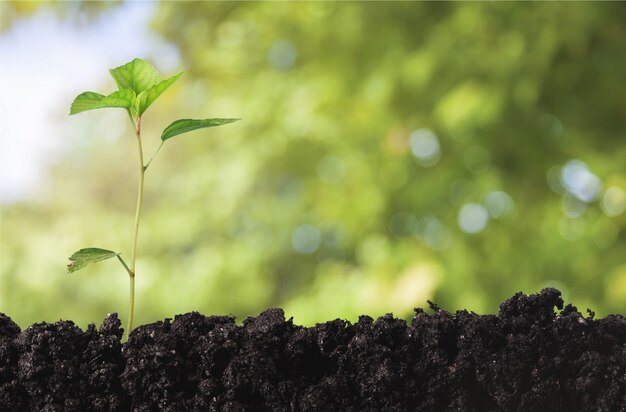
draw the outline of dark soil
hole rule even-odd
[[[123,345],[121,323],[116,314],[107,317],[98,331],[92,323],[84,332],[70,321],[36,324],[23,331],[8,317],[0,313],[0,411],[449,411],[625,411],[625,320],[623,315],[612,315],[600,320],[582,316],[573,305],[563,306],[560,291],[545,288],[540,294],[527,296],[519,293],[501,305],[499,315],[479,315],[461,310],[452,315],[431,303],[432,316],[417,308],[410,326],[389,314],[376,320],[363,315],[355,325],[338,319],[310,328],[295,325],[278,309],[270,309],[238,326],[233,318],[189,313],[137,328]]]

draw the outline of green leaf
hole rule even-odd
[[[70,109],[70,115],[80,113],[89,110],[112,107],[119,108],[130,108],[133,104],[135,100],[135,92],[127,89],[114,92],[107,96],[93,92],[85,92],[77,96],[73,102]]]
[[[160,140],[165,141],[177,135],[202,128],[214,127],[234,122],[241,119],[236,118],[216,118],[212,119],[181,119],[175,121],[165,128]]]
[[[143,114],[148,107],[167,89],[181,77],[183,73],[181,72],[167,79],[162,81],[155,85],[140,93],[137,98],[138,110],[139,115]]]
[[[115,252],[109,250],[98,248],[84,248],[76,252],[69,258],[70,262],[67,266],[67,272],[72,273],[83,268],[89,264],[94,263],[114,257],[118,256],[119,254]]]
[[[110,70],[110,74],[114,79],[117,85],[120,90],[127,89],[131,89],[137,95],[160,82],[160,77],[156,69],[148,62],[141,59],[135,58],[134,60],[122,66]]]

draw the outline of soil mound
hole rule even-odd
[[[0,313],[0,411],[182,411],[186,410],[221,411],[536,411],[624,411],[625,317],[614,314],[598,320],[590,310],[586,318],[573,305],[564,306],[559,290],[545,289],[534,295],[517,294],[500,305],[499,315],[478,315],[464,310],[451,314],[430,303],[432,315],[418,308],[410,325],[389,314],[375,320],[364,315],[354,324],[339,319],[307,328],[285,319],[282,309],[269,309],[237,326],[233,317],[205,316],[195,312],[136,328],[124,345],[121,341],[121,323],[115,313],[106,318],[98,331],[92,323],[85,332],[69,321],[35,324],[23,331],[8,317]]]

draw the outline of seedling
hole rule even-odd
[[[110,70],[111,75],[117,84],[118,90],[106,96],[95,92],[85,92],[77,96],[71,105],[70,116],[89,110],[105,108],[121,108],[126,110],[133,125],[138,149],[138,166],[139,178],[135,217],[134,222],[130,266],[123,260],[120,253],[106,249],[91,247],[78,250],[69,258],[70,262],[67,267],[68,273],[72,273],[92,263],[115,257],[119,260],[129,275],[130,285],[130,291],[128,325],[127,334],[131,332],[133,323],[134,309],[137,243],[142,205],[145,172],[165,142],[175,136],[198,129],[219,126],[240,120],[229,118],[193,119],[181,119],[173,122],[162,131],[160,144],[148,162],[144,164],[144,155],[142,146],[141,127],[142,117],[148,108],[159,96],[182,76],[182,72],[162,81],[158,72],[149,62],[137,58],[126,64]]]

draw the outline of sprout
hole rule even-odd
[[[137,143],[139,166],[139,180],[130,264],[128,265],[122,258],[120,253],[105,249],[91,247],[78,250],[69,258],[70,262],[67,267],[68,273],[72,273],[83,268],[89,264],[115,257],[117,257],[128,273],[130,281],[130,291],[128,325],[127,333],[130,334],[133,325],[134,305],[135,268],[138,232],[142,206],[144,181],[145,173],[152,161],[166,141],[175,136],[198,129],[218,126],[234,122],[240,119],[224,118],[198,119],[181,119],[173,122],[165,128],[161,135],[161,143],[149,161],[144,163],[141,135],[141,123],[143,114],[156,99],[182,76],[182,72],[162,81],[158,72],[149,62],[137,58],[126,64],[110,70],[111,75],[120,89],[106,96],[95,92],[85,92],[77,96],[70,107],[70,115],[78,114],[85,111],[104,108],[119,108],[126,109],[134,128]]]

